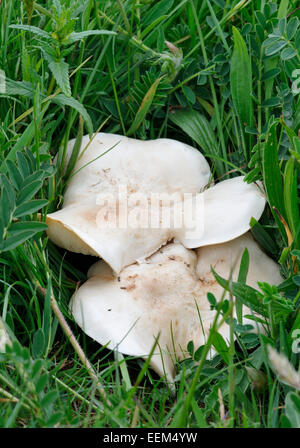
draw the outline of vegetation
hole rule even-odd
[[[86,0],[82,1],[60,0],[2,0],[0,7],[1,19],[0,74],[0,187],[0,308],[2,319],[13,343],[0,357],[0,427],[300,427],[299,373],[300,330],[300,273],[299,165],[300,159],[300,10],[298,0],[270,2],[263,0],[159,0]],[[86,134],[100,130],[145,139],[168,137],[184,141],[199,148],[209,161],[216,180],[245,173],[248,182],[263,181],[269,203],[260,222],[252,221],[252,232],[267,253],[280,263],[285,281],[277,287],[263,283],[255,290],[246,286],[247,258],[242,259],[239,282],[232,285],[217,276],[218,281],[243,303],[255,310],[258,306],[268,327],[266,335],[251,335],[248,327],[230,318],[228,322],[237,339],[229,345],[213,334],[207,343],[213,343],[218,353],[211,361],[205,361],[203,347],[197,350],[189,343],[190,358],[179,364],[174,391],[141,360],[115,354],[86,337],[69,315],[68,302],[78,283],[84,281],[88,267],[95,259],[64,252],[46,240],[44,217],[61,204],[66,183],[76,156],[71,159],[66,176],[61,169],[69,138],[81,135],[83,123]],[[66,336],[55,314],[54,298],[92,365],[88,370]],[[229,302],[210,296],[211,305],[226,314]],[[268,355],[268,346],[274,347],[285,358]],[[282,365],[288,366],[286,377],[282,371]],[[56,167],[51,163],[56,154],[58,162]]]

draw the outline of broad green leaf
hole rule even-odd
[[[242,283],[246,283],[249,267],[249,253],[247,248],[245,248],[245,249],[242,256],[240,266],[238,278],[238,282]]]
[[[299,20],[298,17],[294,16],[296,17],[292,17],[290,21],[289,21],[286,29],[287,39],[290,40],[293,38],[296,33],[299,24]]]
[[[31,32],[41,37],[48,39],[52,39],[50,34],[43,30],[37,27],[29,25],[21,25],[15,24],[17,25],[9,25],[9,28],[17,29]]]
[[[274,256],[276,255],[278,251],[276,245],[268,233],[264,228],[256,219],[252,217],[250,221],[251,231],[253,235],[258,242],[270,255]]]
[[[128,136],[136,132],[139,127],[144,119],[151,105],[155,95],[158,86],[162,78],[163,77],[160,77],[153,83],[148,91],[144,97],[135,117],[135,118],[128,132],[127,133]]]
[[[8,227],[11,220],[14,207],[10,207],[8,206],[9,202],[9,198],[6,189],[2,189],[1,193],[0,202],[0,218],[1,236],[3,235],[4,229]]]
[[[6,176],[2,173],[0,175],[0,186],[2,190],[2,194],[5,194],[6,198],[6,201],[5,206],[11,209],[13,209],[15,205],[15,192],[11,184]]]
[[[12,250],[33,236],[37,232],[33,230],[29,231],[27,231],[21,232],[17,234],[7,238],[4,242],[2,250],[3,252],[5,251]]]
[[[36,383],[36,390],[38,394],[42,392],[46,386],[48,381],[48,373],[45,373],[41,376],[40,376]]]
[[[50,171],[50,172],[46,169],[42,169],[32,173],[32,174],[25,178],[23,183],[22,187],[25,187],[26,185],[36,181],[41,181],[53,174],[54,173]]]
[[[93,131],[93,125],[90,117],[84,106],[78,101],[75,98],[71,97],[67,97],[63,94],[59,94],[52,100],[53,102],[62,106],[67,106],[71,107],[77,111],[83,118],[85,122],[89,135],[92,135]]]
[[[191,407],[195,417],[197,423],[197,427],[200,428],[206,428],[209,426],[206,422],[204,411],[200,408],[198,404],[194,398],[192,398],[191,403]]]
[[[288,221],[289,227],[294,237],[300,221],[299,211],[298,198],[297,172],[298,171],[294,171],[294,159],[290,158],[286,164],[284,175],[284,201],[285,209]]]
[[[8,95],[19,95],[24,96],[30,98],[32,98],[33,94],[33,88],[31,83],[30,82],[22,81],[15,81],[10,79],[6,79],[5,92]]]
[[[225,290],[230,291],[232,285],[232,292],[234,296],[239,298],[242,302],[245,305],[249,308],[267,318],[267,314],[264,306],[259,299],[259,292],[253,288],[249,286],[236,282],[234,282],[230,285],[229,281],[223,278],[217,274],[215,270],[211,267],[213,273],[217,281]]]
[[[44,366],[43,360],[39,359],[38,359],[33,362],[33,363],[31,371],[31,378],[34,383],[41,374],[41,372]]]
[[[51,413],[51,414],[47,420],[46,421],[46,427],[49,428],[55,427],[58,423],[60,423],[64,416],[65,415],[61,412],[59,411],[57,412]]]
[[[283,36],[285,33],[287,22],[287,21],[286,17],[283,17],[279,19],[277,29],[278,27],[278,30],[281,36]]]
[[[205,156],[207,154],[210,155],[219,156],[219,148],[213,131],[208,121],[205,116],[194,110],[181,110],[176,112],[169,115],[170,120],[179,127],[193,140],[198,144],[203,151]],[[222,175],[224,171],[222,162],[216,159],[216,171],[218,176]]]
[[[32,352],[34,358],[38,358],[39,357],[43,354],[45,343],[45,338],[44,333],[42,328],[40,328],[34,333],[33,337]]]
[[[273,42],[265,47],[265,52],[266,56],[270,56],[275,55],[281,51],[287,44],[287,42],[283,40],[278,40],[274,42]]]
[[[289,4],[289,0],[281,0],[279,6],[277,15],[278,19],[280,19],[287,16],[288,8]]]
[[[20,233],[24,231],[33,231],[38,232],[46,230],[48,226],[46,225],[48,224],[37,221],[22,221],[14,223],[9,227],[9,234],[11,235],[15,235]]]
[[[251,62],[246,45],[241,35],[237,29],[233,27],[234,48],[231,60],[230,69],[230,85],[232,98],[242,130],[245,126],[253,127],[253,113],[252,96],[252,73]]]
[[[87,31],[77,32],[72,32],[69,36],[66,42],[62,42],[67,44],[76,42],[77,41],[81,40],[86,37],[94,35],[116,35],[117,33],[113,31],[105,30],[85,30]]]
[[[0,168],[0,172],[7,172],[7,167],[5,162],[8,160],[15,161],[17,152],[24,148],[25,146],[30,144],[34,136],[35,130],[35,124],[33,120],[27,127],[23,134],[20,136],[15,144],[9,152],[6,158],[2,163]],[[20,170],[20,165],[19,168]]]
[[[265,58],[263,61],[265,72],[266,73],[279,69],[278,64],[278,58],[276,55],[275,57],[269,58]],[[269,99],[273,94],[274,78],[272,77],[266,80],[265,81],[265,91],[264,96],[265,100]]]
[[[49,64],[49,67],[58,85],[66,96],[66,97],[70,97],[71,95],[71,89],[70,85],[68,69],[69,69],[69,65],[65,62],[62,60],[58,62],[52,60]]]
[[[278,75],[281,71],[281,69],[277,67],[278,68],[275,68],[265,71],[263,75],[261,80],[264,81],[268,81],[266,80],[272,79]]]
[[[16,218],[31,214],[37,211],[43,207],[47,204],[48,204],[48,201],[43,199],[38,199],[40,200],[32,200],[23,204],[19,205],[15,210],[14,215]]]
[[[16,158],[18,163],[18,167],[24,179],[25,178],[26,178],[31,174],[32,170],[30,163],[28,159],[23,152],[18,151],[16,154]]]
[[[275,97],[272,97],[267,99],[262,103],[262,107],[275,107],[280,105],[281,104],[279,98]]]
[[[191,104],[195,104],[196,100],[196,98],[195,94],[191,88],[187,86],[183,85],[182,87],[182,91],[185,96],[187,99]]]
[[[288,48],[284,48],[280,55],[281,59],[284,60],[288,60],[296,56],[297,55],[297,51],[294,49],[290,47]]]
[[[292,428],[300,428],[300,397],[294,392],[289,392],[286,397],[285,402],[285,413],[290,423]]]
[[[241,283],[246,283],[249,267],[249,253],[247,248],[245,248],[245,249],[242,256],[240,266],[238,278],[238,282]],[[239,324],[242,324],[243,317],[242,310],[243,305],[240,299],[238,297],[236,300],[236,307],[237,319]]]
[[[280,428],[292,428],[291,424],[289,420],[285,414],[281,414],[280,419]]]
[[[41,188],[43,184],[43,181],[37,180],[28,184],[23,188],[20,191],[17,198],[17,205],[19,205],[30,200]]]
[[[57,398],[58,395],[57,392],[58,391],[52,390],[46,394],[43,398],[40,403],[41,408],[44,409],[50,407]]]
[[[296,275],[298,276],[293,277],[293,281],[296,285],[300,287],[300,275]]]
[[[228,366],[229,363],[229,355],[228,351],[229,351],[228,347],[224,339],[220,333],[216,332],[213,341],[213,345],[216,350],[221,357]]]
[[[276,132],[278,123],[276,121],[268,131],[263,153],[263,166],[264,182],[269,204],[275,219],[285,240],[286,240],[286,236],[284,228],[276,213],[273,208],[274,206],[278,210],[282,217],[286,220],[283,191],[282,178],[279,166],[278,153],[279,144],[277,140]]]
[[[17,166],[12,161],[8,160],[6,162],[7,170],[9,177],[15,188],[18,190],[22,187],[23,183],[23,178]]]

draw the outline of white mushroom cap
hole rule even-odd
[[[181,201],[183,193],[197,194],[209,181],[211,173],[208,163],[199,151],[178,141],[167,139],[161,139],[150,141],[142,141],[112,134],[98,133],[85,152],[84,149],[89,141],[88,135],[82,138],[81,156],[74,169],[75,174],[68,185],[64,198],[64,204],[62,209],[47,216],[48,235],[53,242],[62,247],[72,251],[102,257],[117,273],[125,266],[150,255],[173,237],[169,228],[121,228],[122,224],[115,228],[109,225],[110,215],[109,205],[100,203],[105,194],[110,198],[116,198],[120,208],[132,198],[134,200],[129,212],[133,217],[143,213],[143,209],[147,208],[150,195],[157,193],[178,194]],[[68,157],[70,157],[74,141],[68,143]],[[136,193],[143,194],[142,203],[138,205]],[[115,145],[113,149],[101,157],[98,157]],[[119,197],[120,187],[124,196]]]
[[[207,293],[212,292],[218,300],[224,291],[216,282],[210,270],[210,264],[223,276],[228,275],[231,264],[240,259],[245,247],[248,247],[250,257],[249,284],[256,286],[256,280],[263,280],[272,284],[281,282],[278,266],[265,255],[249,235],[245,235],[231,242],[199,249],[197,256],[194,251],[186,249],[179,243],[168,244],[142,263],[129,266],[122,271],[119,277],[115,276],[109,267],[102,261],[93,265],[89,272],[89,280],[79,288],[72,298],[71,307],[74,318],[80,327],[91,337],[102,344],[126,354],[142,357],[148,356],[158,334],[160,351],[156,350],[149,364],[161,375],[165,373],[170,380],[174,377],[174,353],[178,359],[183,359],[187,354],[186,348],[189,341],[193,340],[195,347],[205,344],[216,311],[211,310],[207,298]],[[219,331],[226,339],[229,335],[229,326],[225,323]],[[238,263],[233,270],[233,279],[236,276],[239,268]],[[202,318],[200,324],[198,310]],[[251,312],[244,307],[244,312]]]
[[[113,134],[98,133],[94,138],[88,149],[84,150],[89,140],[88,136],[83,137],[81,155],[74,169],[75,173],[67,188],[62,209],[47,216],[48,236],[56,244],[71,251],[98,256],[104,259],[115,272],[120,272],[122,268],[149,256],[174,237],[186,247],[193,248],[204,245],[220,243],[237,237],[248,230],[251,216],[259,220],[265,205],[265,200],[256,185],[243,183],[243,176],[227,180],[203,192],[200,192],[210,179],[209,165],[199,151],[187,145],[174,140],[164,139],[149,141],[140,141]],[[181,205],[183,211],[177,214],[182,217],[182,224],[176,227],[172,219],[158,217],[155,227],[151,220],[156,217],[149,204],[150,198],[156,194],[177,195],[173,203],[166,203],[163,207],[174,217],[177,204]],[[137,225],[133,226],[127,222],[114,222],[116,209],[118,220],[127,205],[128,214]],[[146,214],[149,225],[145,226],[139,222]],[[74,141],[70,141],[67,149],[69,158]],[[185,194],[190,194],[193,198],[186,198]],[[108,203],[102,198],[110,198]],[[127,190],[119,190],[120,186]],[[106,152],[115,145],[111,151]]]
[[[213,274],[211,271],[210,266],[222,277],[228,279],[231,271],[231,277],[233,281],[237,281],[240,266],[241,258],[245,248],[248,248],[250,264],[246,284],[257,289],[257,282],[265,282],[276,285],[280,283],[282,279],[279,268],[279,265],[263,252],[257,242],[256,242],[249,231],[247,233],[227,243],[219,244],[198,248],[196,251],[198,260],[197,265],[197,273],[200,280],[215,281]]]
[[[250,229],[250,219],[253,217],[258,220],[262,215],[265,205],[265,198],[260,189],[254,184],[249,184],[244,182],[244,176],[237,177],[225,180],[197,195],[196,199],[198,203],[196,208],[193,204],[193,200],[188,201],[185,208],[187,219],[184,229],[176,235],[182,244],[187,248],[194,248],[221,243],[233,240],[246,232]],[[192,225],[188,221],[191,215],[197,224],[194,230]],[[194,206],[194,215],[188,210]]]

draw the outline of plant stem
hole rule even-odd
[[[109,406],[112,406],[103,387],[99,380],[95,371],[92,365],[86,356],[68,324],[59,308],[56,300],[53,294],[51,296],[51,307],[61,326],[64,332],[84,366],[86,367],[88,372],[91,377],[96,383],[99,393],[105,403]],[[47,292],[46,289],[39,285],[38,284],[38,289],[41,294],[45,297]]]

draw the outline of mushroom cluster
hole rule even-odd
[[[75,320],[85,333],[100,343],[125,354],[144,357],[149,355],[155,340],[159,336],[158,347],[151,359],[151,365],[159,375],[166,374],[170,380],[174,377],[174,359],[183,359],[187,354],[187,343],[192,340],[196,347],[204,344],[215,316],[207,299],[208,291],[221,298],[223,291],[211,273],[211,266],[223,277],[237,280],[240,260],[245,248],[249,250],[250,260],[247,283],[254,288],[258,280],[277,285],[281,280],[278,265],[263,252],[248,231],[251,217],[259,220],[265,205],[265,197],[259,186],[245,183],[241,176],[213,184],[208,163],[198,150],[175,140],[165,139],[142,141],[112,134],[98,133],[90,141],[88,136],[83,137],[80,153],[65,193],[63,208],[47,216],[49,238],[59,246],[71,251],[97,256],[102,259],[90,268],[87,281],[73,295],[70,306]],[[225,324],[218,329],[226,340],[229,336],[229,326]],[[68,143],[66,163],[71,156],[74,140]],[[244,314],[251,314],[250,310],[243,307]]]

